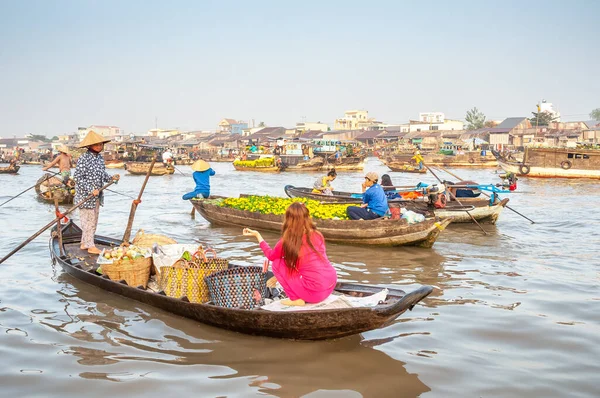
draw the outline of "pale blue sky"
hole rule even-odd
[[[303,118],[331,123],[347,109],[367,109],[376,119],[396,124],[417,117],[419,112],[442,111],[449,118],[463,119],[467,110],[476,105],[491,119],[529,115],[541,98],[553,102],[568,120],[584,120],[592,109],[600,107],[600,77],[599,24],[600,0],[555,1],[326,1],[170,1],[0,0],[0,136],[7,137],[29,133],[58,134],[93,124],[114,124],[130,132],[146,132],[158,120],[159,128],[214,129],[221,118],[252,119],[272,125],[292,126]]]

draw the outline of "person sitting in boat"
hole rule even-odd
[[[377,173],[373,172],[368,172],[365,177],[365,181],[362,185],[363,195],[363,203],[359,206],[349,206],[347,209],[347,215],[352,220],[370,220],[379,218],[384,216],[389,210],[386,196],[382,187],[378,183],[379,177]]]
[[[64,145],[62,145],[57,148],[59,155],[51,162],[42,168],[43,171],[46,171],[54,166],[58,164],[61,177],[64,183],[64,184],[68,185],[71,176],[72,158],[67,147]]]
[[[310,212],[304,204],[295,202],[288,207],[285,213],[282,236],[273,249],[264,240],[259,232],[248,228],[243,229],[243,236],[255,236],[264,254],[272,263],[272,271],[289,299],[280,301],[285,305],[303,305],[307,303],[318,303],[330,296],[337,282],[336,270],[327,258],[324,236],[317,230],[310,216]]]
[[[397,190],[395,189],[390,176],[387,174],[383,174],[381,177],[381,185],[388,200],[391,199],[398,199],[402,197],[399,195]]]
[[[424,159],[422,155],[420,153],[418,150],[414,152],[414,157],[413,155],[412,160],[417,164],[417,168],[420,170],[424,169],[423,168],[423,163]]]
[[[452,185],[457,185],[461,186],[472,185],[476,186],[479,185],[476,181],[464,180],[456,184],[452,182],[448,181],[444,181],[443,183],[451,194],[451,201],[453,197],[460,198],[473,198],[481,196],[481,191],[476,188],[452,188]]]
[[[173,154],[168,148],[164,153],[163,151],[162,158],[163,164],[168,167],[172,165],[173,159]]]
[[[338,176],[334,168],[328,172],[326,176],[317,179],[314,183],[312,193],[319,194],[329,195],[333,195],[333,187],[331,187],[330,182],[334,180]]]
[[[201,198],[199,197],[208,198],[210,195],[210,176],[214,176],[216,173],[205,160],[200,159],[193,163],[191,167],[194,172],[192,176],[196,185],[195,190],[184,195],[182,197],[183,200],[189,200],[193,198]]]

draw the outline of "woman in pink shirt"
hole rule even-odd
[[[291,301],[286,301],[285,304],[298,305],[321,302],[331,294],[337,282],[336,271],[327,258],[324,238],[313,223],[308,210],[304,204],[297,202],[291,204],[286,211],[283,226],[283,235],[272,250],[258,231],[246,228],[242,231],[244,236],[254,236],[257,240],[266,257],[273,262],[272,269],[275,276]]]

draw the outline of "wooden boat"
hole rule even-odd
[[[109,292],[114,293],[199,322],[225,329],[242,333],[289,339],[317,340],[341,337],[360,333],[387,325],[407,310],[411,310],[420,301],[429,295],[433,289],[429,286],[423,286],[407,294],[400,289],[390,289],[386,301],[374,307],[367,307],[300,311],[294,312],[275,312],[258,309],[251,310],[224,308],[209,303],[203,304],[189,302],[187,297],[175,298],[166,296],[163,291],[156,293],[141,286],[130,286],[124,281],[114,281],[96,272],[96,257],[79,248],[81,240],[81,229],[71,221],[62,227],[62,240],[53,232],[49,245],[52,261],[59,264],[65,272],[75,278]],[[382,290],[377,287],[346,283],[337,283],[335,290],[339,293],[357,297],[368,296]],[[121,244],[120,240],[99,236],[95,236],[96,247],[101,249]]]
[[[73,202],[74,195],[71,188],[66,187],[61,178],[55,176],[48,178],[51,174],[46,174],[37,180],[35,187],[35,190],[39,199],[45,202],[54,203],[54,197],[58,198],[58,204],[72,204]]]
[[[303,155],[290,155],[282,154],[284,155],[279,155],[279,159],[281,159],[282,167],[282,171],[319,171],[323,168],[324,162],[324,158],[316,156],[310,159],[306,160]]]
[[[125,168],[125,162],[120,160],[113,160],[111,161],[105,161],[105,167],[109,169]],[[155,166],[156,168],[156,163]]]
[[[151,163],[141,162],[130,162],[125,164],[125,169],[130,173],[136,175],[146,175],[150,167]],[[157,162],[153,166],[151,174],[153,176],[158,176],[174,174],[175,168],[172,166],[169,167]]]
[[[327,241],[339,243],[384,246],[398,246],[407,245],[431,248],[442,230],[452,221],[448,219],[431,218],[416,224],[408,224],[406,220],[388,219],[381,218],[373,220],[328,220],[314,219],[315,224]],[[208,221],[214,224],[231,225],[254,228],[261,230],[281,231],[283,224],[283,215],[265,214],[218,206],[208,201],[192,198],[191,202],[197,211]]]
[[[415,173],[424,174],[428,171],[427,170],[426,168],[420,169],[408,164],[399,162],[390,162],[386,164],[392,171],[396,172]]]
[[[519,176],[549,178],[587,178],[600,179],[600,150],[589,149],[563,148],[526,148],[522,161],[514,160],[510,160],[495,151],[493,152],[496,157],[498,163],[503,170],[513,173]]]
[[[15,166],[1,167],[0,168],[0,174],[15,174],[19,172],[20,166],[16,165]]]
[[[233,164],[234,168],[239,171],[245,171],[266,172],[274,172],[276,173],[280,171],[280,168],[277,166],[268,166],[248,167],[241,166],[234,163]]]
[[[429,206],[427,201],[419,199],[413,200],[392,200],[388,201],[390,207],[403,207],[409,210],[413,211],[433,217],[446,218],[452,220],[452,223],[471,223],[472,220],[466,210],[480,223],[486,223],[495,224],[502,211],[510,200],[507,198],[497,200],[491,205],[489,199],[481,198],[459,198],[462,205],[455,201],[449,201],[444,209],[433,209]],[[351,203],[358,204],[363,202],[361,198],[352,197],[352,193],[334,191],[332,195],[325,195],[312,193],[312,188],[296,187],[287,184],[284,188],[285,193],[291,198],[298,197],[304,197],[322,202],[335,203]]]
[[[471,151],[460,154],[452,155],[440,154],[422,153],[424,164],[432,166],[457,167],[482,168],[483,167],[497,167],[497,162],[495,157],[491,153],[487,153],[483,157],[479,151]],[[410,163],[414,154],[394,154],[386,157],[385,164],[388,165],[391,163]]]

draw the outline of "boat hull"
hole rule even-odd
[[[18,166],[10,167],[0,167],[0,174],[17,174],[20,168],[20,166],[16,165]]]
[[[327,241],[345,244],[352,244],[382,246],[400,246],[407,245],[431,248],[441,232],[450,224],[451,220],[429,219],[417,224],[408,224],[405,220],[383,219],[371,220],[324,220],[314,219],[315,224]],[[256,228],[262,230],[281,231],[283,224],[283,215],[264,214],[224,207],[220,207],[202,200],[191,200],[194,207],[206,220],[214,224]]]
[[[77,248],[81,239],[81,230],[71,222],[63,227],[62,246],[55,233],[50,240],[50,251],[53,263],[58,263],[65,272],[77,279],[104,290],[202,323],[229,330],[247,334],[289,339],[320,340],[348,336],[379,328],[388,324],[430,294],[433,289],[429,286],[423,286],[416,290],[407,294],[400,289],[391,289],[386,303],[370,307],[301,311],[295,312],[274,312],[262,310],[248,310],[219,307],[211,304],[190,303],[185,297],[179,298],[168,297],[162,292],[156,293],[142,287],[129,286],[123,281],[113,281],[104,276],[97,274],[91,258],[78,256]],[[336,287],[337,291],[357,295],[368,295],[378,292],[382,288],[353,284],[338,283]],[[95,240],[98,247],[119,245],[121,241],[96,235]],[[61,257],[60,251],[61,245],[67,254]]]
[[[541,167],[532,165],[528,166],[529,169],[522,167],[524,163],[508,161],[504,161],[499,159],[498,164],[504,171],[509,172],[521,177],[544,178],[581,178],[600,179],[600,168],[596,170],[586,170],[571,168],[566,170],[560,167]],[[527,174],[522,172],[528,170]]]
[[[388,201],[390,206],[403,207],[407,209],[421,213],[433,213],[430,215],[442,218],[448,218],[454,223],[472,223],[471,215],[477,222],[495,224],[503,210],[509,201],[508,197],[491,205],[488,199],[470,198],[458,198],[464,206],[455,201],[449,201],[445,209],[431,209],[426,201],[422,200],[392,200]],[[304,197],[322,202],[333,203],[347,203],[357,204],[362,203],[362,199],[358,198],[353,198],[350,193],[344,192],[334,192],[334,195],[313,194],[311,188],[300,188],[288,185],[284,189],[287,195],[292,198],[297,197]],[[464,211],[465,206],[473,206],[473,209],[468,212]]]
[[[146,175],[150,167],[151,163],[126,163],[125,168],[128,173],[135,175]],[[175,170],[174,167],[167,167],[160,163],[156,163],[153,167],[150,176],[156,176],[169,175],[174,174]]]
[[[239,171],[248,171],[261,172],[265,172],[276,173],[280,171],[280,169],[278,166],[260,167],[245,167],[233,164],[234,168]]]

